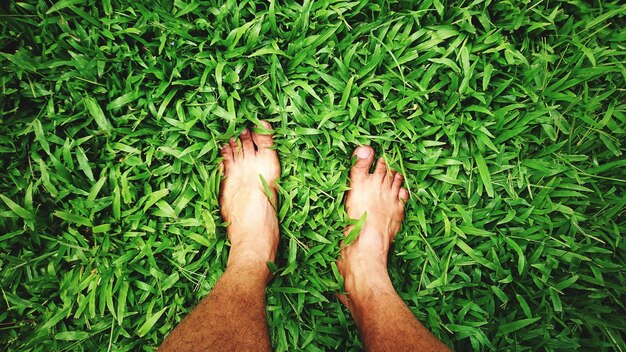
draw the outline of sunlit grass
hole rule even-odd
[[[626,350],[624,339],[626,160],[623,155],[626,126],[624,6],[617,2],[443,2],[253,1],[64,1],[10,2],[0,5],[0,112],[0,348],[10,351],[95,350],[152,350],[213,286],[224,269],[228,246],[218,206],[220,144],[262,118],[273,122],[283,173],[280,183],[281,240],[275,278],[267,289],[268,317],[273,345],[277,351],[361,350],[357,331],[348,311],[335,299],[342,282],[334,264],[346,219],[342,206],[353,148],[368,143],[396,169],[402,171],[411,194],[404,223],[389,260],[389,271],[396,288],[414,313],[432,332],[458,351]]]

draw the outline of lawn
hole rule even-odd
[[[7,0],[0,5],[0,349],[7,351],[101,351],[154,350],[172,329],[214,285],[224,270],[228,246],[218,206],[220,144],[262,118],[273,122],[283,173],[280,183],[281,240],[274,279],[267,289],[268,315],[272,344],[277,351],[356,351],[362,348],[354,321],[334,296],[343,288],[335,263],[346,217],[342,205],[353,148],[368,143],[405,177],[411,194],[406,217],[389,259],[389,271],[396,289],[421,322],[455,350],[540,351],[626,351],[626,157],[626,7],[618,1],[349,1],[339,0],[265,1],[257,0],[225,1]]]

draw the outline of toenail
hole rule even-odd
[[[371,155],[371,151],[369,148],[363,147],[359,147],[357,150],[356,154],[358,157],[359,158],[364,159],[370,156]]]
[[[248,129],[244,129],[241,133],[242,136],[244,136],[248,135],[249,132]]]

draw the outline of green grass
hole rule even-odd
[[[421,1],[417,2],[315,1],[155,1],[75,0],[18,2],[11,0],[0,5],[0,283],[0,349],[10,351],[94,350],[103,351],[152,350],[213,286],[223,271],[228,249],[217,201],[219,145],[262,118],[273,122],[282,166],[280,217],[282,234],[276,276],[267,290],[269,324],[274,348],[279,351],[360,350],[358,333],[349,313],[333,295],[342,289],[335,263],[346,218],[342,206],[353,147],[369,143],[404,175],[412,195],[402,230],[396,240],[388,268],[395,286],[416,316],[436,335],[458,350],[537,351],[581,350],[626,351],[625,267],[626,139],[626,8],[617,1]]]

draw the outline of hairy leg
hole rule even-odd
[[[271,351],[265,315],[265,289],[269,271],[261,266],[239,267],[229,267],[210,293],[172,332],[158,351]]]
[[[277,202],[276,181],[280,174],[280,167],[276,151],[272,149],[273,140],[271,135],[252,132],[247,129],[237,139],[233,139],[222,149],[224,178],[222,182],[220,204],[224,220],[229,223],[228,234],[231,245],[226,271],[209,294],[171,333],[158,351],[270,351],[271,347],[265,314],[265,289],[271,275],[266,263],[275,259],[279,236],[279,229],[275,209]],[[265,194],[262,178],[268,184],[271,194]],[[263,122],[264,128],[271,129],[269,123]]]
[[[350,173],[351,185],[346,200],[346,210],[350,218],[359,219],[366,212],[366,221],[356,240],[342,250],[338,263],[338,268],[344,279],[347,296],[340,296],[340,300],[349,308],[359,328],[367,351],[449,351],[448,347],[431,334],[415,317],[395,291],[387,271],[387,257],[390,245],[399,229],[404,213],[404,203],[408,200],[409,194],[402,186],[403,176],[388,169],[382,157],[378,162],[372,175],[369,171],[374,159],[374,151],[370,146],[356,148],[357,160]],[[351,226],[344,233],[350,233]]]

